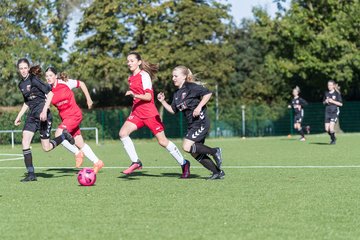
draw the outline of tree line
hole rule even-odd
[[[220,119],[237,122],[241,111],[241,105],[254,106],[262,105],[263,116],[270,119],[276,119],[284,113],[287,103],[291,96],[291,89],[297,85],[301,88],[303,97],[309,101],[320,101],[328,80],[332,79],[338,82],[346,100],[360,100],[360,49],[360,3],[356,0],[292,0],[288,9],[283,8],[285,0],[273,0],[279,6],[275,17],[271,17],[263,8],[253,8],[253,19],[245,19],[237,25],[230,14],[230,5],[215,0],[147,0],[143,1],[123,0],[45,0],[41,1],[25,0],[2,0],[0,4],[0,82],[2,86],[0,90],[1,106],[12,106],[21,104],[22,98],[17,89],[19,79],[15,67],[16,59],[27,56],[33,63],[37,63],[44,67],[51,65],[68,73],[71,77],[83,80],[90,88],[97,107],[128,106],[131,101],[123,96],[127,88],[127,78],[129,74],[126,64],[126,55],[131,51],[138,51],[151,62],[159,63],[160,69],[157,79],[154,81],[155,91],[164,91],[169,98],[174,90],[171,79],[171,69],[178,65],[187,65],[212,90],[218,85]],[[69,16],[75,7],[83,9],[83,17],[77,25],[76,35],[79,39],[75,43],[66,61],[61,58],[69,31]]]

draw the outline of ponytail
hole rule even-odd
[[[334,84],[334,88],[336,92],[341,93],[340,90],[340,86],[333,80],[329,80],[328,83],[333,83]]]
[[[65,72],[61,72],[59,75],[59,77],[62,81],[67,82],[68,80],[68,76]]]
[[[173,69],[173,71],[178,70],[182,72],[182,74],[186,76],[186,77],[185,81],[188,82],[197,83],[195,84],[204,85],[206,84],[198,80],[197,76],[195,75],[197,74],[193,74],[191,70],[185,66],[181,65],[182,66],[178,66]]]
[[[157,74],[159,69],[159,65],[157,64],[150,63],[147,61],[142,59],[140,54],[136,52],[131,52],[127,55],[135,55],[136,59],[143,62],[142,63],[140,66],[140,68],[149,74],[152,80],[156,78],[156,74]]]
[[[29,71],[30,74],[34,76],[39,77],[42,75],[42,70],[40,66],[41,65],[34,65],[36,66],[32,66]]]

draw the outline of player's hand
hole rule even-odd
[[[333,99],[329,98],[327,99],[328,103],[333,103],[335,101]]]
[[[88,109],[91,109],[93,105],[93,101],[90,99],[88,100],[87,101]]]
[[[198,117],[200,115],[201,109],[202,108],[198,108],[198,107],[194,109],[193,113],[193,117]]]
[[[157,98],[159,102],[163,102],[165,100],[165,96],[163,92],[159,92],[161,93],[158,93]]]
[[[14,122],[15,127],[16,126],[19,126],[21,123],[21,118],[16,118]]]
[[[41,112],[40,116],[40,120],[42,121],[46,121],[47,119],[47,112],[43,112],[45,111]]]
[[[125,96],[129,96],[134,97],[134,93],[131,91],[127,91],[125,94]]]

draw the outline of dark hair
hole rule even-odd
[[[58,75],[58,78],[66,82],[68,81],[68,77],[66,73],[62,72]],[[48,67],[45,72],[51,71],[52,72],[56,75],[58,74],[57,70],[53,67]]]
[[[41,65],[34,65],[36,66],[32,66],[29,71],[31,75],[37,76],[38,77],[42,75],[42,70],[40,66]]]
[[[16,65],[18,69],[20,67],[18,66],[22,63],[26,63],[30,68],[30,63],[28,59],[26,58],[22,58],[18,60]]]
[[[133,55],[135,55],[136,59],[140,61],[141,59],[142,63],[141,66],[140,64],[141,69],[145,71],[150,75],[151,79],[155,79],[156,77],[157,71],[158,73],[159,68],[158,64],[154,64],[150,63],[147,61],[142,59],[140,54],[137,52],[130,52],[128,55],[128,56]]]

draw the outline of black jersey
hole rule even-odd
[[[325,103],[325,100],[328,99],[333,99],[335,101],[341,102],[342,104],[342,98],[340,93],[336,91],[334,91],[331,93],[328,91],[326,91],[324,97],[323,101],[326,106],[325,112],[326,111],[328,113],[338,113],[339,111],[339,107],[336,105],[332,103]]]
[[[25,105],[26,103],[29,107],[31,112],[32,112],[36,109],[41,111],[45,103],[46,96],[51,90],[50,86],[41,81],[35,76],[30,74],[27,78],[21,81],[18,85],[19,88],[22,93],[24,99]]]
[[[298,98],[293,98],[291,102],[291,107],[294,109],[295,115],[303,114],[303,108],[307,105],[308,105],[307,101],[300,97],[296,97]],[[300,108],[297,106],[301,106]]]
[[[172,108],[175,113],[179,111],[183,112],[183,113],[187,120],[188,124],[190,124],[203,121],[207,116],[206,109],[206,105],[202,107],[199,117],[193,117],[193,113],[194,109],[198,106],[203,96],[211,93],[210,91],[201,85],[194,83],[185,82],[183,86],[174,93],[173,98],[171,105]]]

